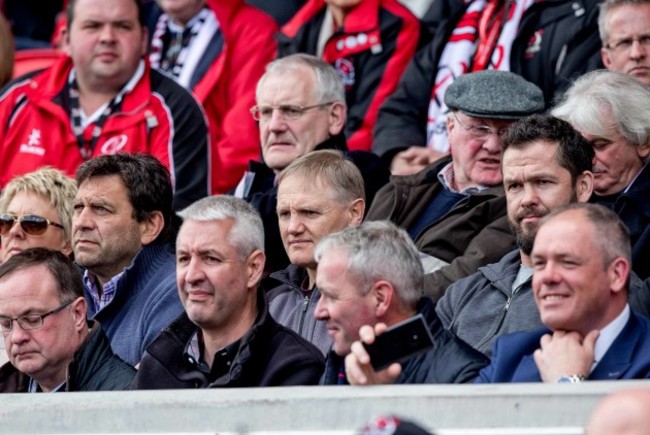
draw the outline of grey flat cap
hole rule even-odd
[[[540,88],[513,73],[504,71],[487,70],[460,76],[449,86],[444,97],[445,103],[451,110],[459,110],[468,116],[493,119],[516,120],[535,113],[541,112],[544,108],[544,96]]]

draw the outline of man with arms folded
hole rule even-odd
[[[554,212],[544,219],[537,233],[531,257],[533,268],[533,291],[544,327],[530,332],[519,332],[503,336],[496,341],[491,365],[482,370],[476,383],[519,382],[575,383],[587,380],[641,379],[650,377],[650,320],[633,312],[628,305],[628,288],[631,260],[629,232],[618,216],[610,210],[596,204],[574,204]]]
[[[538,87],[511,73],[502,71],[484,71],[460,76],[449,88],[444,98],[451,111],[446,118],[451,148],[451,158],[444,158],[431,164],[417,174],[409,176],[393,176],[390,183],[379,191],[368,213],[368,220],[389,219],[409,232],[425,261],[425,293],[437,301],[451,283],[475,272],[478,267],[497,261],[515,245],[508,227],[500,167],[501,153],[501,137],[514,121],[542,110],[544,106],[542,92]]]
[[[62,253],[42,248],[32,248],[13,256],[0,267],[0,330],[3,335],[10,362],[0,368],[0,392],[43,392],[120,390],[127,389],[135,373],[133,368],[113,354],[110,345],[99,324],[86,321],[86,306],[81,278],[75,265]]]
[[[146,346],[158,336],[164,327],[183,311],[176,289],[174,269],[174,257],[166,247],[172,214],[172,187],[167,169],[156,158],[145,155],[117,154],[110,156],[99,156],[84,163],[77,171],[76,178],[79,188],[73,204],[72,239],[75,261],[84,268],[84,281],[89,317],[100,322],[117,354],[130,364],[136,365],[144,353]]]
[[[422,297],[423,269],[415,248],[407,233],[386,221],[380,222],[365,222],[361,226],[330,235],[323,239],[316,248],[315,257],[318,262],[317,284],[322,294],[316,309],[316,318],[327,322],[327,329],[333,340],[332,349],[327,358],[325,372],[320,384],[347,384],[346,373],[360,383],[375,383],[395,380],[399,383],[444,383],[465,382],[473,378],[488,361],[484,356],[442,328],[435,314],[431,300]],[[397,363],[376,375],[371,367],[363,373],[351,373],[342,360],[350,353],[352,343],[359,339],[359,330],[362,325],[377,325],[380,330],[412,317],[419,312],[425,317],[434,340],[434,347],[427,352],[411,358],[405,363],[402,370]]]
[[[240,199],[229,196],[214,196],[200,200],[178,214],[184,219],[177,239],[176,270],[178,291],[185,310],[147,349],[133,383],[134,389],[203,388],[301,385],[317,383],[323,369],[323,357],[316,348],[293,332],[276,323],[269,314],[264,295],[259,285],[264,267],[264,235],[261,219],[252,206]]]

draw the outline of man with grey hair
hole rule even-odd
[[[600,10],[598,20],[600,37],[602,42],[601,55],[604,65],[608,70],[621,72],[635,78],[646,87],[650,86],[650,0],[607,0],[599,5]]]
[[[322,295],[316,308],[316,317],[327,322],[327,329],[334,342],[326,363],[326,369],[320,384],[346,384],[348,380],[359,384],[392,381],[396,379],[398,383],[445,383],[464,382],[473,378],[489,360],[444,329],[434,313],[432,300],[422,297],[424,272],[414,245],[405,231],[386,221],[365,223],[325,237],[316,248],[315,257],[318,264],[317,283]],[[434,347],[426,353],[411,358],[404,363],[403,369],[396,363],[383,372],[375,373],[370,366],[368,358],[349,367],[347,359],[344,367],[343,360],[350,352],[354,342],[359,339],[360,329],[363,325],[376,326],[379,331],[412,317],[419,312],[426,318],[434,340]]]
[[[273,271],[285,268],[290,263],[282,247],[276,214],[276,176],[293,161],[299,157],[315,150],[330,149],[348,152],[343,130],[346,122],[346,103],[343,84],[336,70],[322,59],[306,54],[294,54],[271,62],[257,85],[256,94],[257,105],[251,108],[251,115],[259,123],[262,162],[250,162],[250,166],[235,190],[234,194],[255,206],[262,216],[266,235],[267,269]],[[350,152],[349,156],[361,170],[364,177],[368,198],[372,199],[376,191],[388,181],[389,173],[387,168],[379,158],[373,154],[364,152]]]
[[[253,207],[240,199],[229,196],[214,196],[199,200],[178,214],[184,220],[177,237],[176,266],[178,290],[185,312],[167,327],[147,349],[133,383],[134,389],[201,388],[304,385],[317,383],[323,368],[323,358],[318,350],[295,333],[277,324],[269,315],[265,299],[259,287],[265,260],[263,249],[264,237],[261,219]]]
[[[331,150],[319,150],[307,154],[297,159],[278,176],[277,210],[281,238],[291,263],[286,269],[271,274],[265,286],[270,289],[268,293],[269,309],[275,320],[292,329],[317,346],[324,354],[328,352],[331,342],[324,322],[319,322],[314,316],[314,311],[321,294],[316,285],[316,263],[314,259],[314,250],[319,241],[326,235],[361,223],[365,209],[365,196],[362,176],[358,168],[339,151]]]
[[[650,277],[650,203],[647,199],[650,193],[650,168],[647,163],[650,153],[650,124],[646,116],[650,111],[650,93],[637,80],[623,73],[601,70],[587,74],[577,80],[567,92],[561,102],[553,111],[553,115],[567,121],[589,141],[596,153],[593,161],[594,193],[589,201],[604,205],[617,213],[629,229],[632,243],[632,270],[643,279]]]

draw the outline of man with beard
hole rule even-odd
[[[531,329],[542,325],[533,296],[531,283],[532,271],[530,256],[540,219],[555,209],[574,202],[586,202],[592,193],[593,175],[590,171],[594,153],[589,143],[566,122],[550,116],[535,115],[514,124],[504,136],[501,167],[506,198],[509,222],[516,239],[519,249],[506,254],[499,262],[482,267],[475,273],[451,285],[436,306],[436,310],[444,326],[476,349],[490,356],[493,342],[502,334]]]

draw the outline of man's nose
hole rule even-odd
[[[201,267],[199,263],[200,263],[198,259],[192,258],[189,262],[184,272],[185,276],[184,276],[186,283],[194,283],[201,282],[205,276]]]
[[[522,204],[525,205],[529,205],[537,203],[538,198],[536,189],[532,186],[527,183],[523,185],[522,192],[523,190],[522,197]]]
[[[303,225],[302,220],[297,214],[294,213],[293,212],[289,218],[288,226],[287,228],[289,233],[293,234],[301,232],[302,230]]]
[[[84,207],[79,210],[75,210],[75,213],[73,214],[72,221],[73,232],[79,229],[86,229],[94,227],[94,220],[92,217],[91,211],[89,207]]]
[[[18,324],[17,320],[13,320],[12,329],[8,334],[10,335],[10,339],[11,343],[15,344],[19,344],[28,341],[31,337],[29,332],[25,330]]]
[[[632,43],[629,54],[630,58],[635,59],[640,59],[645,57],[647,53],[646,52],[646,48],[638,39],[634,39]]]
[[[483,147],[491,153],[500,153],[501,147],[501,136],[495,132],[488,135],[483,143]]]
[[[285,131],[287,128],[286,118],[282,115],[281,111],[277,109],[273,109],[269,118],[268,123],[269,129],[273,131]]]
[[[326,304],[323,302],[323,298],[321,297],[316,305],[314,314],[316,319],[321,320],[326,320],[329,318],[328,313],[325,307]]]
[[[103,25],[100,34],[100,40],[103,42],[110,42],[115,40],[115,30],[111,24],[107,23],[107,24]]]

